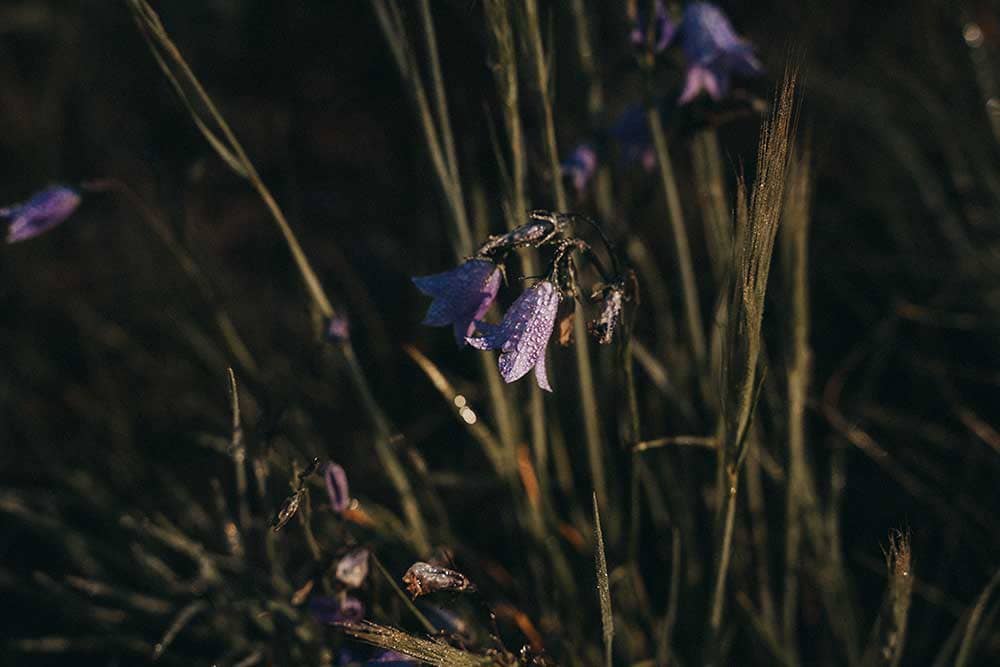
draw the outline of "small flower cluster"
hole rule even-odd
[[[576,251],[590,260],[608,284],[622,283],[620,276],[610,276],[587,243],[567,234],[572,222],[579,221],[594,222],[581,216],[532,210],[528,215],[529,221],[505,234],[490,237],[473,256],[454,269],[434,275],[412,278],[419,291],[433,298],[423,323],[432,326],[452,326],[459,347],[467,344],[479,350],[500,350],[499,369],[506,383],[515,382],[533,369],[538,386],[551,392],[546,365],[546,351],[561,303],[577,294],[576,279],[572,256]],[[547,275],[519,295],[498,325],[484,322],[483,318],[496,298],[505,273],[504,260],[511,251],[525,247],[555,249]],[[614,322],[591,326],[601,343],[611,343]],[[621,309],[609,311],[604,307],[600,318],[619,318]],[[613,265],[617,269],[618,261],[610,245],[605,240]]]
[[[711,2],[692,2],[687,6],[679,23],[673,23],[662,0],[653,0],[652,21],[638,11],[634,15],[630,39],[635,47],[659,53],[667,49],[676,39],[686,59],[685,86],[678,100],[681,105],[687,104],[704,92],[717,101],[729,95],[731,74],[747,77],[760,75],[764,70],[755,55],[751,44],[737,35],[725,13]]]
[[[693,2],[687,6],[679,22],[672,21],[663,0],[653,0],[648,13],[633,4],[632,27],[629,36],[630,42],[640,52],[658,54],[677,42],[685,58],[684,86],[676,98],[654,100],[653,104],[665,125],[673,109],[690,103],[704,93],[716,102],[730,96],[732,76],[753,77],[763,74],[763,68],[750,43],[737,35],[726,15],[716,6],[707,2]],[[655,157],[645,107],[639,104],[631,104],[607,127],[606,136],[617,148],[619,157],[625,165],[639,164],[649,172],[655,167]],[[578,145],[561,164],[562,174],[569,179],[577,193],[583,193],[595,175],[603,154],[600,148],[605,143],[600,140],[589,140]]]
[[[350,550],[338,558],[333,569],[335,582],[339,589],[331,595],[314,595],[309,598],[309,609],[314,618],[323,623],[330,624],[351,623],[363,620],[365,611],[363,602],[351,592],[363,587],[369,573],[370,552],[367,548],[359,547]],[[335,514],[342,515],[351,505],[347,476],[343,468],[333,461],[327,463],[323,470],[324,480],[330,503],[330,508]]]

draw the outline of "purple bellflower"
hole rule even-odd
[[[641,49],[647,45],[647,32],[652,29],[653,53],[660,53],[665,50],[672,40],[677,29],[677,25],[670,20],[666,7],[663,0],[652,0],[653,11],[651,24],[647,22],[646,18],[641,11],[637,11],[634,17],[632,29],[630,33],[630,40],[634,48]]]
[[[386,667],[415,667],[422,663],[406,655],[390,650],[386,650],[380,652],[366,664],[377,664]]]
[[[543,390],[552,391],[548,381],[545,356],[548,343],[552,333],[560,300],[560,293],[553,283],[545,280],[524,291],[512,305],[499,325],[477,322],[477,329],[484,335],[466,339],[471,346],[483,350],[500,350],[499,369],[502,377],[508,383],[518,380],[534,368],[537,383]]]
[[[596,173],[598,162],[597,154],[593,146],[587,142],[576,147],[567,159],[561,165],[562,172],[571,178],[574,188],[578,194],[583,192]]]
[[[453,270],[427,276],[412,278],[413,282],[420,291],[434,298],[422,323],[431,326],[453,326],[456,341],[461,347],[474,330],[475,324],[490,308],[500,287],[501,269],[489,260],[476,258],[468,260]]]
[[[617,143],[621,158],[628,164],[640,163],[647,171],[651,171],[655,166],[655,156],[652,137],[646,116],[645,108],[639,104],[632,104],[625,108],[609,129],[609,135]]]
[[[70,187],[61,185],[47,188],[35,194],[25,202],[0,209],[0,217],[10,220],[6,239],[8,244],[23,241],[39,235],[61,223],[75,211],[81,202],[81,197],[78,191]]]
[[[332,510],[337,513],[342,513],[349,508],[351,501],[347,477],[343,468],[339,465],[333,462],[329,462],[324,471],[325,483]]]
[[[686,9],[678,31],[681,47],[688,61],[685,84],[677,104],[683,105],[689,103],[704,92],[716,101],[729,94],[731,74],[747,77],[763,73],[763,67],[754,54],[752,45],[736,34],[727,16],[716,6],[707,2],[693,2]]]

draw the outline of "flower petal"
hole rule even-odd
[[[501,324],[505,339],[501,347],[502,353],[499,360],[499,369],[504,380],[509,383],[521,378],[535,366],[540,356],[544,354],[553,329],[559,301],[559,293],[549,281],[542,281],[522,294],[512,306]]]
[[[538,386],[545,391],[552,392],[552,389],[549,383],[547,373],[546,356],[543,350],[535,366],[535,375]]]

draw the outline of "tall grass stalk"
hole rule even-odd
[[[577,307],[574,316],[574,344],[580,388],[580,413],[583,419],[590,472],[598,501],[610,519],[609,529],[613,540],[617,534],[618,524],[615,513],[610,511],[603,451],[603,440],[600,427],[600,412],[598,406],[589,349],[589,340],[582,308]],[[551,75],[549,56],[544,47],[538,4],[536,0],[525,0],[523,7],[530,61],[538,90],[543,119],[543,144],[548,163],[554,202],[560,211],[568,211],[568,204],[562,180],[555,125],[552,93],[553,81]]]
[[[487,0],[484,7],[488,32],[491,38],[494,63],[493,70],[509,147],[509,181],[508,204],[505,208],[508,229],[512,229],[524,222],[521,218],[529,208],[527,192],[527,154],[520,110],[520,90],[514,32],[508,4],[499,0]],[[545,419],[545,408],[542,393],[539,387],[532,385],[528,390],[530,397],[530,426],[532,449],[544,503],[547,507],[551,501],[549,474],[549,451]],[[523,264],[526,274],[535,276],[538,272],[538,259],[535,251],[524,253]]]
[[[409,38],[403,15],[396,0],[371,0],[380,26],[398,69],[412,96],[431,161],[454,225],[456,255],[460,257],[470,254],[473,249],[473,241],[462,193],[461,183],[454,153],[453,139],[451,135],[450,122],[447,118],[447,104],[443,88],[435,93],[438,111],[443,116],[435,118],[412,43]],[[428,14],[424,22],[425,34],[428,50],[436,61],[437,50],[433,32],[433,23]],[[435,85],[443,85],[439,65],[433,66]]]
[[[761,328],[772,253],[784,201],[784,192],[795,127],[795,92],[798,74],[790,69],[780,87],[769,118],[762,129],[758,146],[757,172],[748,204],[745,184],[740,180],[737,194],[736,230],[720,383],[722,440],[718,456],[718,511],[714,577],[708,623],[708,662],[714,664],[720,657],[717,652],[722,623],[726,584],[731,555],[740,470],[747,454],[749,428],[762,380],[759,376],[759,364],[763,361]]]
[[[809,342],[810,318],[808,276],[808,243],[812,193],[810,152],[805,150],[793,156],[780,237],[787,301],[790,305],[788,316],[786,376],[787,400],[788,478],[786,493],[784,568],[782,612],[782,639],[790,656],[798,655],[796,647],[802,531],[805,512],[811,512],[811,524],[817,526],[816,490],[806,453],[805,413],[810,381],[811,351]],[[821,532],[814,528],[817,535]]]
[[[716,284],[720,286],[724,285],[730,266],[729,260],[732,250],[732,223],[721,154],[717,133],[713,127],[697,131],[692,144],[692,162],[695,176],[694,180],[702,213],[707,248]]]
[[[695,365],[695,372],[700,381],[704,377],[706,353],[705,337],[697,286],[695,279],[689,239],[685,225],[680,197],[659,111],[653,105],[647,109],[647,119],[653,139],[653,143],[665,198],[666,206],[677,258],[677,265],[681,283],[687,339]]]

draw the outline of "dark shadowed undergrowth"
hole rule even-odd
[[[989,2],[763,3],[434,2],[170,3],[129,0],[84,8],[39,0],[0,7],[0,167],[7,243],[0,252],[0,577],[2,664],[329,665],[985,665],[1000,662],[1000,415],[1000,100],[998,12]]]

